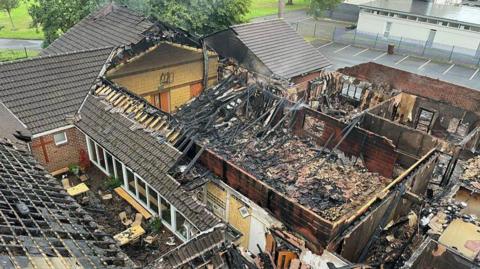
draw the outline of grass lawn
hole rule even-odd
[[[23,1],[20,1],[20,6],[12,11],[12,18],[16,29],[12,31],[12,26],[9,18],[7,12],[3,11],[0,11],[0,28],[0,38],[30,39],[43,39],[43,34],[39,28],[39,32],[34,28],[29,28],[32,20],[28,13],[27,6],[29,5]]]
[[[250,20],[250,19],[263,16],[277,14],[278,12],[278,0],[250,0],[252,1],[250,9],[250,12],[246,15],[246,19]],[[308,8],[308,0],[293,0],[293,5],[285,5],[285,11],[305,9]],[[287,2],[287,0],[284,1]]]
[[[24,58],[28,58],[27,57],[24,50],[0,50],[0,62],[6,61],[10,61]],[[39,53],[39,51],[31,50],[27,50],[27,53],[28,57],[33,57],[38,55]]]

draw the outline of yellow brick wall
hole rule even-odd
[[[183,104],[190,100],[191,96],[190,91],[190,86],[187,86],[179,88],[173,89],[170,92],[170,111],[174,111]]]
[[[245,205],[243,202],[238,200],[231,193],[229,203],[229,214],[227,222],[244,235],[239,241],[240,245],[248,249],[249,236],[251,217],[251,208],[247,207],[250,214],[248,217],[244,218],[241,215],[239,209]],[[209,182],[207,185],[207,191],[213,196],[222,201],[226,206],[227,192],[222,189],[213,182]]]
[[[239,210],[242,206],[246,206],[243,202],[239,201],[232,195],[230,197],[229,216],[228,223],[241,232],[244,236],[239,240],[241,247],[248,248],[251,217],[250,218],[251,213],[251,209],[247,207],[249,211],[250,215],[245,218],[242,217]]]

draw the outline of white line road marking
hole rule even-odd
[[[377,60],[386,55],[387,53],[386,52],[378,56],[371,60],[373,61]]]
[[[357,56],[364,52],[368,51],[370,49],[368,48],[367,48],[363,50],[353,55],[353,56]]]
[[[329,43],[324,44],[318,47],[318,48],[322,48],[330,45],[334,43],[333,42],[329,42]]]
[[[470,80],[472,80],[475,76],[480,70],[480,68],[477,68],[476,70],[469,79]]]
[[[431,62],[431,59],[429,59],[429,60],[417,68],[418,70],[419,68],[419,70],[424,68],[427,64]]]
[[[400,60],[395,63],[395,65],[397,65],[402,62],[408,58],[409,58],[409,55],[406,56]]]
[[[452,64],[451,66],[442,73],[444,75],[450,71],[455,65],[456,64]]]
[[[348,45],[335,51],[333,52],[336,53],[337,53],[347,48],[352,46],[353,45]]]

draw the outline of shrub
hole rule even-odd
[[[80,169],[79,165],[75,164],[70,164],[68,167],[70,173],[75,174],[73,175],[78,175],[80,171]]]
[[[105,187],[112,190],[116,188],[121,186],[122,184],[122,182],[117,178],[113,176],[109,176],[105,181]]]
[[[163,224],[162,223],[161,219],[158,217],[154,217],[149,223],[149,227],[152,232],[156,233],[160,233],[162,229]]]

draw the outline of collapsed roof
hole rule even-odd
[[[72,197],[70,197],[54,178],[49,175],[33,158],[29,153],[17,149],[3,139],[0,143],[0,216],[0,263],[3,268],[71,268],[79,266],[83,268],[130,267],[126,262],[127,258],[115,245],[114,239],[103,231]]]

